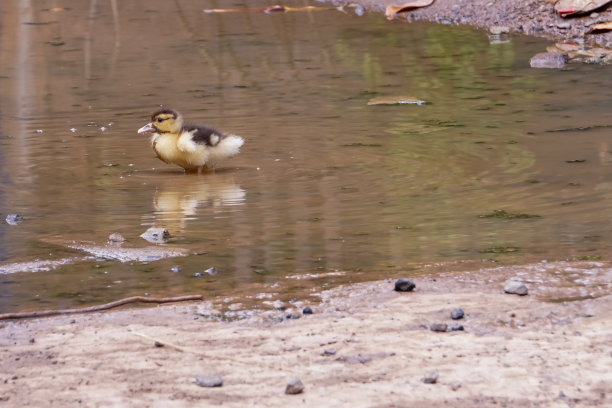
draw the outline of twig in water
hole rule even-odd
[[[107,310],[113,308],[127,304],[140,302],[143,303],[166,303],[199,300],[203,299],[203,295],[188,295],[184,296],[163,298],[155,298],[139,296],[131,297],[100,305],[77,309],[67,309],[12,313],[0,314],[0,320],[12,319],[43,317],[58,315],[85,313]]]

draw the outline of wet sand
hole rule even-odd
[[[198,314],[202,303],[146,308],[52,318],[0,322],[0,400],[7,406],[111,406],[134,407],[194,406],[264,407],[301,406],[405,407],[584,406],[610,406],[612,402],[612,379],[608,373],[612,358],[612,296],[569,302],[546,302],[541,295],[550,291],[546,282],[528,282],[530,294],[522,297],[503,293],[503,279],[528,273],[531,266],[500,269],[495,276],[488,271],[437,274],[413,279],[418,287],[411,293],[395,293],[392,280],[343,286],[321,293],[321,303],[312,303],[313,314],[290,320],[281,318],[296,311],[263,311],[250,318],[231,322],[218,322]],[[217,372],[223,379],[223,387],[205,388],[195,384],[196,375]],[[300,395],[285,395],[286,382],[297,376],[306,387]],[[429,329],[434,324],[463,325],[464,331],[434,332]],[[450,312],[456,306],[466,311],[463,320],[451,320]],[[438,372],[437,384],[425,384],[422,379],[431,372]],[[166,346],[155,346],[155,339]]]

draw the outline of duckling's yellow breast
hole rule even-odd
[[[175,164],[187,169],[196,168],[205,165],[208,157],[208,155],[204,146],[199,146],[193,151],[186,151],[182,149],[179,143],[180,138],[178,134],[171,133],[157,134],[157,133],[152,136],[151,140],[152,148],[161,160],[169,164]]]

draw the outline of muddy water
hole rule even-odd
[[[529,58],[547,47],[544,41],[517,36],[501,44],[470,28],[388,22],[380,15],[359,15],[352,8],[267,14],[259,13],[204,14],[202,9],[250,7],[253,2],[77,1],[56,2],[7,0],[0,5],[0,215],[20,213],[25,218],[19,225],[0,224],[0,312],[92,304],[145,293],[157,296],[202,292],[207,298],[234,296],[245,304],[265,300],[307,299],[321,288],[342,282],[376,279],[434,264],[447,268],[522,264],[544,260],[608,259],[612,237],[611,77],[606,67],[578,65],[557,71],[529,69]],[[161,104],[180,110],[189,121],[209,124],[246,138],[242,153],[209,175],[187,175],[155,158],[146,138],[135,132]],[[173,237],[155,253],[133,251],[153,246],[138,236],[150,226],[166,227]],[[429,102],[424,105],[367,105],[371,97],[411,96]],[[117,231],[127,239],[121,246],[107,246],[106,238]],[[325,3],[286,3],[297,7],[310,4],[325,7]],[[203,273],[214,266],[216,275]]]

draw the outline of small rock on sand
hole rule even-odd
[[[514,294],[522,296],[524,296],[528,294],[528,290],[526,286],[523,282],[516,280],[512,279],[508,279],[504,284],[504,292],[510,294]]]
[[[464,311],[460,308],[454,308],[451,313],[451,319],[455,320],[462,319],[464,316]]]
[[[311,307],[309,306],[307,306],[303,308],[302,313],[302,314],[306,315],[313,314],[313,311]]]
[[[439,373],[436,371],[434,371],[428,374],[423,378],[423,382],[427,384],[435,384],[437,381],[439,377]]]
[[[285,390],[285,394],[293,395],[302,393],[304,389],[304,386],[300,379],[296,378],[295,378],[293,379],[292,379],[288,382]]]
[[[201,374],[196,376],[195,380],[196,384],[202,387],[218,387],[222,386],[223,382],[221,376],[217,373],[208,373],[206,374]]]
[[[416,286],[414,282],[410,279],[404,278],[399,278],[395,283],[394,291],[405,292],[407,292],[412,291],[415,287]]]
[[[168,239],[170,235],[167,229],[161,228],[152,227],[139,236],[152,243],[165,243],[167,239]]]
[[[430,329],[431,331],[440,332],[446,332],[448,329],[448,325],[444,323],[435,323],[430,325]]]

